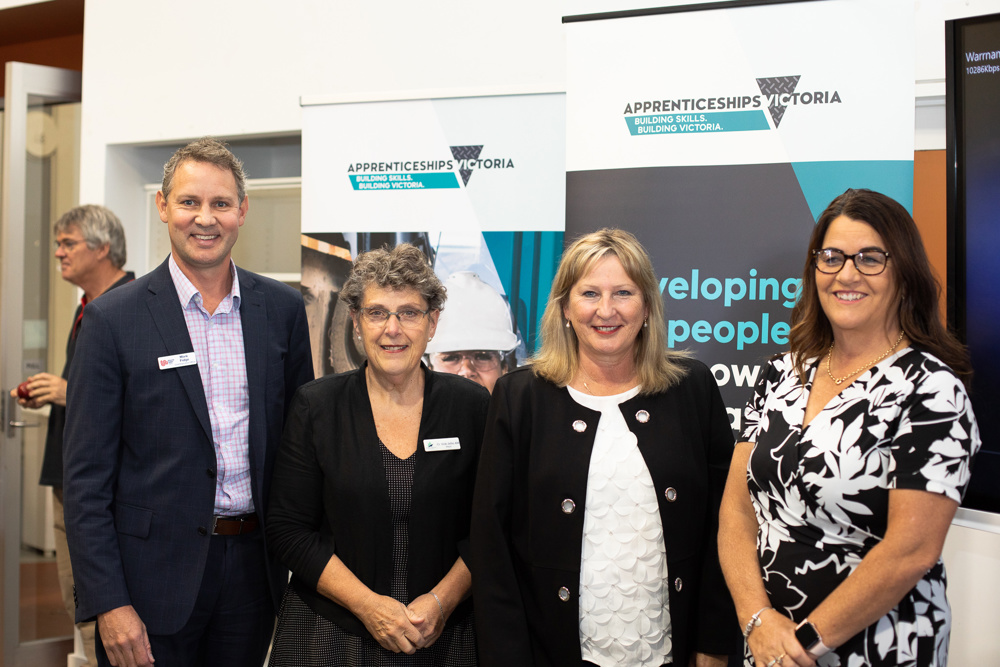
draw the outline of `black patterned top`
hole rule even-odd
[[[748,485],[759,524],[758,555],[770,604],[797,622],[802,620],[840,584],[883,537],[887,528],[888,496],[890,489],[916,489],[944,495],[959,502],[970,480],[970,461],[980,445],[979,432],[966,391],[954,373],[931,354],[907,348],[884,360],[849,384],[803,429],[803,419],[817,365],[814,359],[806,386],[801,386],[788,354],[770,362],[746,410],[744,440],[755,443],[748,465]],[[889,613],[817,662],[820,666],[879,665],[941,666],[946,665],[951,614],[945,593],[945,570],[940,559]]]

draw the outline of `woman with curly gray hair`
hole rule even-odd
[[[428,341],[433,337],[446,292],[420,250],[406,243],[396,247],[363,253],[357,259],[340,295],[350,307],[355,333],[366,353],[367,362],[357,370],[326,376],[299,389],[293,401],[273,477],[267,531],[276,554],[294,573],[282,604],[270,665],[477,665],[467,558],[471,497],[490,395],[483,387],[458,376],[429,371],[421,362]]]

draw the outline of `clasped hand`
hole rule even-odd
[[[443,630],[445,621],[436,601],[429,593],[415,598],[408,607],[392,597],[373,594],[369,599],[364,612],[360,618],[370,633],[380,645],[390,651],[412,654],[418,649],[432,646]]]

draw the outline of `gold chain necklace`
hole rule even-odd
[[[850,378],[873,366],[894,352],[894,351],[903,339],[905,332],[901,330],[898,338],[888,350],[872,361],[860,367],[856,370],[840,378],[834,377],[831,370],[831,364],[832,352],[834,348],[834,343],[832,343],[829,349],[826,362],[826,369],[829,376],[838,386]]]

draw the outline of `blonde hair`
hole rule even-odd
[[[681,380],[687,371],[677,360],[689,356],[686,352],[673,352],[668,349],[662,299],[648,253],[631,233],[619,229],[605,228],[577,239],[564,252],[553,283],[541,324],[541,346],[531,361],[535,374],[562,387],[568,385],[579,368],[578,343],[574,329],[566,327],[563,312],[573,286],[590,272],[598,261],[608,256],[616,257],[631,280],[638,286],[645,306],[648,310],[648,327],[640,328],[634,343],[634,362],[643,395],[651,395],[664,391]]]

